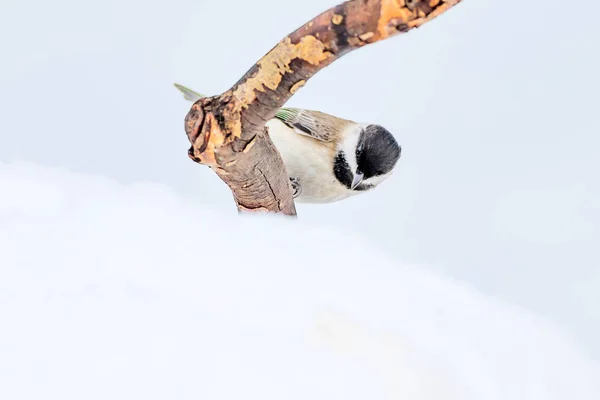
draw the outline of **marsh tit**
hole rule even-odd
[[[268,132],[272,141],[280,153],[288,172],[294,193],[295,201],[302,203],[329,203],[338,201],[374,188],[390,176],[401,154],[401,148],[391,133],[381,126],[373,124],[363,124],[333,116],[319,111],[285,107],[278,110],[274,118],[267,122]],[[203,96],[177,83],[175,86],[184,94],[185,99],[195,102]]]

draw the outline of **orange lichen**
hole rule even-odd
[[[334,14],[332,18],[332,23],[336,25],[337,25],[341,24],[343,20],[343,16],[338,14]]]
[[[374,36],[374,33],[372,32],[367,32],[358,36],[361,41],[366,41]]]
[[[290,93],[294,94],[302,87],[306,84],[306,80],[301,80],[297,82],[290,88]]]
[[[378,23],[379,40],[384,39],[398,32],[394,25],[398,25],[401,23],[406,23],[417,15],[417,14],[405,6],[404,0],[381,0],[381,6],[380,17]],[[394,21],[394,24],[390,25],[390,21]]]
[[[307,35],[302,38],[299,43],[293,44],[288,36],[284,39],[258,62],[258,70],[256,74],[237,87],[233,94],[241,103],[243,107],[246,107],[256,99],[256,91],[265,92],[265,88],[276,90],[281,82],[283,76],[287,73],[291,72],[290,63],[296,59],[301,59],[313,65],[317,65],[334,56],[324,48],[326,46],[313,35]]]
[[[381,0],[381,8],[380,17],[378,23],[378,36],[375,40],[382,40],[394,35],[402,31],[408,30],[419,26],[443,13],[447,10],[460,2],[462,0],[422,0],[422,7],[417,4],[409,8],[406,4],[406,0]],[[401,26],[406,26],[406,29],[397,29]]]
[[[443,13],[460,2],[462,0],[430,0],[429,3],[433,10],[425,16],[414,20],[409,22],[408,24],[409,28],[418,27],[427,22],[435,18]],[[438,4],[442,2],[444,4]]]

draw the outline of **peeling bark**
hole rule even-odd
[[[232,88],[220,95],[200,99],[194,104],[186,117],[185,127],[191,146],[188,152],[191,160],[211,167],[232,191],[239,211],[260,211],[279,212],[289,215],[296,213],[287,172],[279,154],[269,137],[265,124],[315,73],[354,49],[403,33],[420,26],[458,4],[462,0],[351,0],[332,8],[318,16],[283,39],[251,68]]]

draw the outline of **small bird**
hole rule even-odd
[[[401,148],[391,133],[380,125],[359,123],[337,117],[318,111],[286,107],[278,110],[274,118],[266,122],[270,137],[280,154],[287,169],[294,192],[294,200],[301,203],[333,203],[374,188],[390,176],[401,154]],[[187,100],[194,102],[205,96],[199,94],[179,84],[175,84]]]

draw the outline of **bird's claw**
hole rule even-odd
[[[302,188],[297,178],[289,177],[293,191],[293,197],[294,199],[298,197],[301,193],[302,192]]]

